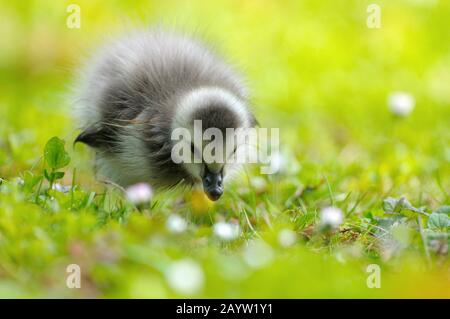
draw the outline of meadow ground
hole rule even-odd
[[[15,2],[0,0],[0,297],[371,297],[450,297],[449,244],[450,110],[450,2],[434,0],[375,1],[381,6],[381,28],[367,27],[367,6],[374,1],[105,1],[77,1],[81,9],[81,29],[70,29],[66,24],[68,3],[45,0]],[[174,191],[156,194],[149,205],[137,209],[117,188],[96,181],[92,172],[92,153],[84,146],[71,147],[77,132],[69,114],[70,104],[66,95],[84,58],[106,38],[134,25],[162,23],[203,35],[244,72],[252,91],[252,102],[261,126],[280,128],[281,152],[274,164],[281,170],[275,175],[261,175],[257,166],[249,166],[214,205],[200,193]],[[74,268],[66,268],[73,263],[81,269],[81,289],[68,289],[67,280]],[[399,117],[405,104],[416,106]],[[53,135],[65,141],[65,152],[60,142]],[[402,97],[394,92],[406,92]]]

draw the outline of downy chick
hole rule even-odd
[[[230,66],[210,51],[204,44],[183,35],[156,30],[138,32],[104,46],[89,62],[81,75],[79,84],[75,89],[76,99],[75,112],[81,132],[75,142],[85,143],[96,150],[96,169],[98,175],[125,187],[140,182],[146,182],[157,188],[168,188],[177,185],[190,185],[203,184],[204,191],[211,200],[216,200],[222,195],[224,178],[230,176],[238,165],[225,162],[206,162],[200,152],[206,141],[194,142],[194,121],[201,120],[203,133],[209,128],[218,128],[224,137],[221,152],[227,157],[237,149],[226,149],[226,141],[235,137],[227,135],[226,128],[250,128],[256,125],[256,121],[248,106],[247,90],[241,79]],[[191,138],[184,142],[189,144],[188,149],[194,159],[196,155],[201,161],[176,163],[173,159],[172,150],[176,142],[172,138],[172,131],[181,127],[191,133]]]

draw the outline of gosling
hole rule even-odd
[[[74,141],[86,144],[96,150],[95,165],[97,176],[126,187],[143,181],[157,188],[169,188],[179,185],[192,186],[201,185],[208,198],[216,202],[224,192],[224,183],[241,165],[224,161],[207,161],[201,153],[207,142],[215,143],[219,135],[224,139],[216,146],[225,159],[237,151],[235,145],[231,150],[226,146],[229,140],[236,140],[226,128],[239,129],[253,128],[257,123],[249,106],[247,89],[243,81],[233,68],[209,49],[207,45],[190,37],[170,31],[150,30],[134,32],[126,37],[109,43],[97,52],[82,71],[75,89],[76,100],[74,110],[81,132]],[[173,151],[179,140],[174,139],[174,131],[181,128],[191,136],[183,141],[190,161],[178,161]],[[214,129],[221,134],[209,134],[209,142],[203,139],[199,142],[194,139],[196,123],[201,123],[201,133]]]

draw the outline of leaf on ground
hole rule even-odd
[[[446,214],[448,217],[450,214],[450,205],[445,205],[443,206],[442,206],[435,210],[434,213],[442,214]]]
[[[421,214],[428,215],[426,212],[424,212],[423,208],[417,208],[412,205],[405,197],[401,197],[400,199],[396,199],[391,197],[389,197],[383,200],[383,210],[388,213],[397,213],[401,214],[402,213],[402,211],[408,211]],[[408,217],[412,217],[407,214],[402,214]]]
[[[439,230],[446,231],[449,227],[450,229],[450,218],[448,215],[434,212],[430,216],[427,224],[429,229],[434,230]]]
[[[406,210],[412,210],[412,211],[416,210],[405,197],[399,198],[401,199],[396,199],[391,197],[387,197],[383,202],[383,208],[385,212],[398,212],[398,213],[405,209]]]
[[[66,166],[70,163],[70,156],[65,150],[64,146],[65,142],[57,137],[52,137],[47,143],[44,150],[44,156],[45,160],[49,166],[51,168],[55,170],[62,168]]]

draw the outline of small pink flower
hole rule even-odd
[[[146,204],[147,203],[151,200],[153,196],[153,192],[151,186],[145,183],[138,183],[127,188],[126,191],[126,196],[130,202],[131,202],[136,205]]]

